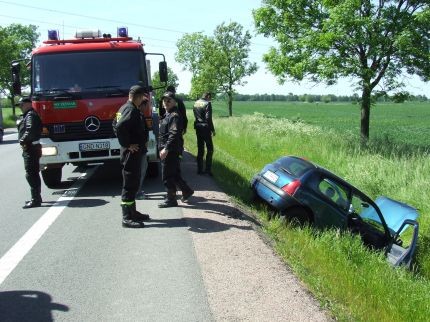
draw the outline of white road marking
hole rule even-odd
[[[42,215],[39,219],[18,241],[0,260],[0,286],[8,276],[48,229],[52,225],[62,212],[74,198],[88,178],[92,176],[98,166],[95,167],[91,168],[85,173],[80,176],[70,189],[67,190],[46,213]]]

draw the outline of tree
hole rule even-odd
[[[335,83],[339,77],[350,77],[356,80],[361,93],[361,125],[360,132],[363,142],[369,139],[369,123],[372,92],[379,84],[386,92],[402,86],[397,81],[398,76],[405,71],[410,74],[417,74],[425,81],[429,81],[430,71],[429,49],[430,45],[429,38],[430,18],[429,1],[405,0],[392,1],[388,0],[346,0],[342,1],[330,0],[263,0],[263,6],[253,12],[255,22],[258,32],[275,38],[280,48],[273,48],[263,57],[269,68],[283,83],[288,79],[301,80],[308,77],[315,82],[323,81],[330,85]]]
[[[175,89],[176,89],[179,83],[179,81],[178,77],[169,66],[167,70],[168,72],[168,79],[167,86],[171,85],[175,87]],[[155,88],[164,86],[163,85],[160,81],[159,72],[157,71],[153,74],[152,79],[152,86]],[[158,103],[160,101],[163,94],[165,91],[165,87],[155,90],[154,97],[154,98]]]
[[[216,27],[213,37],[206,36],[201,33],[186,34],[177,43],[178,51],[176,54],[176,60],[184,65],[184,68],[188,70],[193,74],[192,81],[192,88],[193,94],[201,94],[206,91],[226,93],[228,99],[229,116],[232,116],[232,104],[234,92],[234,86],[240,86],[246,84],[243,78],[253,74],[257,69],[257,65],[248,60],[251,36],[248,31],[243,32],[243,27],[235,21],[227,25],[224,23]]]
[[[32,49],[35,47],[39,37],[36,26],[32,25],[25,26],[20,24],[12,24],[6,27],[0,27],[0,93],[9,98],[13,107],[14,107],[14,99],[12,93],[11,64],[12,60],[27,59],[30,57]],[[24,87],[30,85],[30,73],[26,68],[22,68],[22,83]]]

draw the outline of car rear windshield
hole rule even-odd
[[[284,169],[289,173],[294,176],[299,177],[301,176],[310,169],[314,167],[312,164],[302,159],[293,157],[283,157],[276,161],[281,165],[281,167]]]

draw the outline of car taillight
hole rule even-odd
[[[301,183],[299,180],[295,180],[282,187],[282,190],[290,195],[293,195],[297,190],[300,187]]]

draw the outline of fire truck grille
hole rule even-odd
[[[113,138],[115,137],[112,126],[112,121],[101,121],[100,126],[97,130],[93,131],[89,131],[85,128],[85,124],[83,122],[79,123],[69,123],[52,125],[48,125],[49,135],[52,141],[57,142],[72,141],[85,140],[100,139]]]

